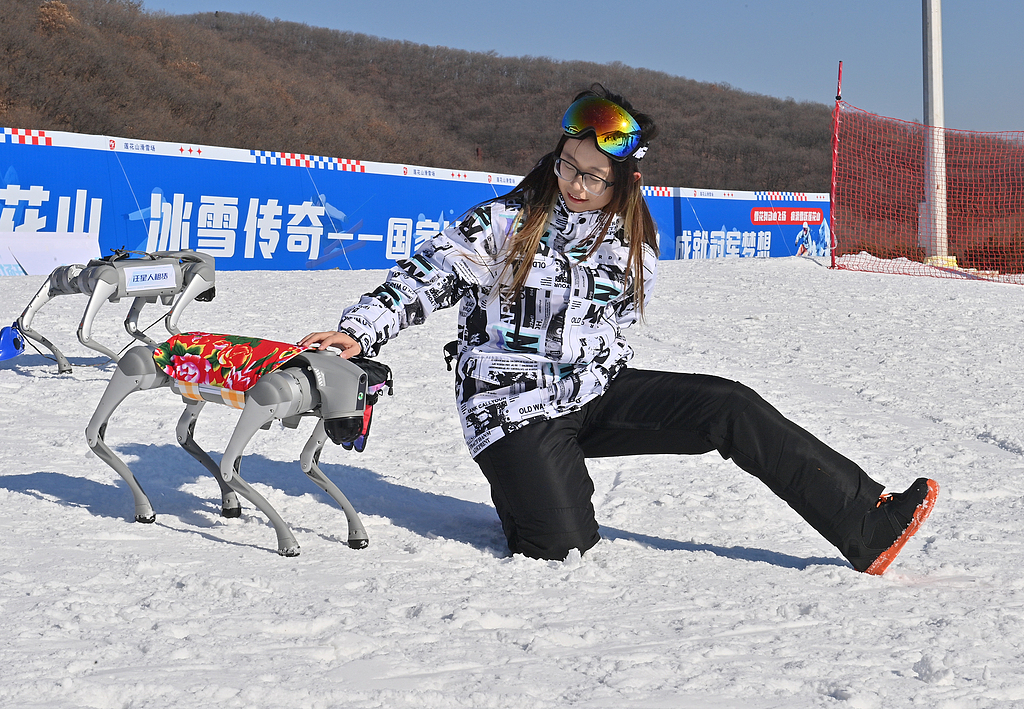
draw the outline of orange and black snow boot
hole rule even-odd
[[[844,554],[856,570],[874,575],[882,575],[906,543],[916,532],[934,508],[939,486],[935,481],[925,478],[919,478],[903,493],[882,494],[876,507],[866,514],[862,522],[860,533],[845,542]]]

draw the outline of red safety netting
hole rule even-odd
[[[877,116],[840,101],[836,102],[832,202],[835,267],[844,269],[943,277],[981,279],[1024,284],[1024,132],[984,133],[928,127],[922,124]]]

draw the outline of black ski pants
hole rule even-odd
[[[580,410],[555,419],[532,423],[503,437],[480,452],[475,459],[490,483],[492,496],[511,552],[542,559],[564,559],[573,547],[585,552],[600,540],[592,499],[594,486],[584,461],[588,458],[650,454],[702,454],[714,450],[760,480],[830,542],[842,550],[846,539],[859,534],[863,516],[875,506],[884,488],[860,468],[784,416],[751,389],[739,383],[709,375],[626,369],[615,378],[606,393]]]

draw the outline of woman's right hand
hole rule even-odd
[[[335,331],[312,332],[297,343],[304,347],[313,347],[323,350],[328,347],[335,347],[341,350],[340,356],[346,359],[356,356],[361,352],[361,345],[347,333]]]

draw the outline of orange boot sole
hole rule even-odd
[[[936,481],[927,480],[928,492],[925,498],[915,510],[910,524],[897,540],[887,549],[879,555],[864,572],[873,575],[880,575],[884,573],[895,559],[906,543],[917,531],[933,510],[940,487]]]

